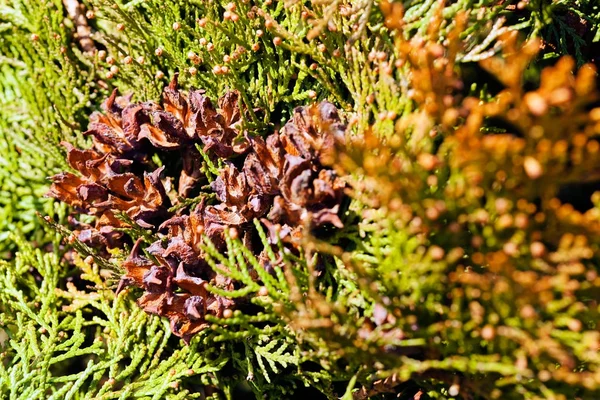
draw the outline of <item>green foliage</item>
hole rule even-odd
[[[423,398],[574,398],[598,398],[598,232],[559,218],[536,229],[502,228],[496,200],[508,198],[512,207],[519,203],[515,187],[500,189],[493,179],[504,159],[491,166],[469,158],[469,169],[455,160],[456,154],[484,154],[481,148],[456,149],[446,142],[465,121],[442,113],[460,104],[469,88],[494,105],[494,83],[477,76],[471,88],[460,87],[456,73],[498,54],[508,31],[521,31],[523,37],[541,39],[542,51],[527,74],[537,75],[537,67],[562,54],[573,54],[577,64],[596,62],[600,39],[600,7],[595,0],[517,1],[482,0],[377,2],[372,0],[342,1],[202,1],[118,0],[52,1],[0,0],[0,253],[5,260],[0,263],[0,397],[11,399],[231,398],[245,389],[258,398],[288,398],[310,386],[329,398]],[[251,134],[262,135],[280,127],[294,107],[325,98],[343,109],[359,145],[344,150],[338,164],[351,177],[353,202],[344,217],[345,229],[322,240],[306,236],[302,254],[291,254],[278,244],[283,260],[270,253],[270,259],[282,265],[269,275],[242,242],[227,237],[227,250],[221,254],[209,241],[203,244],[211,269],[238,282],[234,292],[210,286],[213,293],[247,300],[249,312],[235,311],[230,318],[210,318],[211,326],[193,338],[189,346],[171,335],[167,322],[143,313],[135,303],[135,288],[115,295],[115,279],[128,249],[116,250],[108,261],[77,241],[64,243],[38,219],[37,212],[66,225],[68,209],[45,197],[48,176],[68,168],[59,141],[66,140],[85,148],[87,118],[114,87],[138,101],[155,100],[176,72],[182,88],[201,87],[214,99],[229,89],[238,89],[250,113],[245,125]],[[539,185],[515,173],[533,204],[542,188],[555,188],[583,172],[564,168]],[[512,128],[493,120],[506,115],[484,114],[475,126],[482,131],[504,134]],[[526,281],[532,269],[537,280],[549,283],[550,300],[532,298]],[[513,250],[515,243],[519,255],[494,270],[494,255]],[[542,240],[553,260],[531,257],[531,245]],[[441,226],[427,219],[440,203],[449,198]],[[422,44],[442,43],[425,56],[426,67],[414,58]],[[220,166],[203,153],[206,177],[216,176]],[[484,198],[475,195],[478,172],[485,172]],[[539,147],[533,126],[521,121],[531,135],[527,150]],[[394,176],[394,156],[411,167]],[[427,169],[422,153],[436,156],[436,168]],[[522,172],[524,155],[544,158],[534,151],[515,155]],[[546,129],[560,125],[554,113],[544,120]],[[492,72],[503,85],[510,67]],[[525,99],[521,79],[510,94]],[[454,221],[464,225],[460,234],[448,230]],[[448,64],[439,68],[433,62],[444,54]],[[127,232],[134,238],[145,235],[142,228]],[[420,219],[403,219],[407,208]],[[544,167],[566,163],[549,158]],[[259,223],[262,244],[271,248]],[[344,162],[344,155],[356,162],[350,169]],[[500,294],[488,282],[502,282]],[[482,209],[490,218],[481,222]],[[68,239],[67,228],[58,229]],[[554,210],[549,215],[570,213]]]
[[[58,253],[44,253],[17,239],[18,251],[15,261],[2,263],[1,289],[2,333],[8,337],[3,340],[2,362],[0,366],[0,391],[2,398],[13,399],[87,398],[106,399],[117,398],[170,399],[199,398],[198,384],[217,384],[218,379],[216,375],[228,361],[228,353],[219,351],[218,345],[198,352],[198,343],[174,349],[169,328],[159,319],[145,314],[124,295],[116,296],[104,283],[101,270],[80,261],[75,262],[82,272],[74,271]]]
[[[40,244],[48,241],[34,213],[40,212],[45,215],[64,214],[64,208],[43,197],[48,187],[47,177],[67,166],[58,143],[62,140],[78,141],[77,134],[81,129],[96,94],[92,62],[84,58],[72,43],[72,30],[63,23],[61,2],[4,2],[0,3],[0,97],[0,181],[2,189],[0,196],[0,253],[9,250],[8,232],[18,230]]]
[[[326,389],[333,378],[329,375],[307,374],[288,374],[310,359],[302,355],[297,346],[295,335],[273,309],[281,302],[291,307],[289,286],[284,276],[271,277],[262,269],[257,269],[258,261],[241,242],[228,239],[228,257],[224,257],[209,243],[205,244],[209,262],[217,271],[249,284],[240,291],[226,292],[211,286],[208,290],[233,297],[246,296],[261,310],[253,315],[245,315],[237,311],[227,319],[210,318],[212,326],[194,338],[188,346],[172,336],[167,321],[145,314],[134,302],[134,293],[126,291],[116,296],[111,284],[113,273],[111,265],[84,260],[72,252],[48,253],[35,249],[21,239],[13,237],[18,250],[15,260],[1,263],[3,274],[0,279],[1,303],[2,363],[0,367],[0,393],[3,398],[15,399],[24,396],[31,399],[66,398],[122,399],[129,398],[202,398],[203,393],[212,393],[213,398],[231,398],[234,389],[243,381],[259,397],[271,398],[289,395],[294,387],[312,385]],[[250,264],[263,275],[264,288],[247,277]],[[299,281],[307,283],[301,260],[294,258]],[[93,253],[92,249],[74,241],[74,245],[82,254]],[[62,247],[55,237],[55,248]]]

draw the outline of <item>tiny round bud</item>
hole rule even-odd
[[[495,330],[491,325],[487,325],[483,327],[481,331],[481,336],[484,340],[489,341],[495,338]]]
[[[397,117],[397,113],[394,111],[388,111],[386,114],[386,119],[391,120],[395,120]]]
[[[196,372],[192,369],[188,369],[186,372],[187,375],[190,376],[194,375],[195,373]]]
[[[226,318],[231,318],[233,315],[233,311],[230,309],[225,309],[223,312],[223,317]]]
[[[106,51],[105,50],[101,50],[96,54],[98,54],[98,58],[101,60],[105,59],[107,55]]]
[[[225,6],[226,10],[231,11],[235,11],[236,9],[236,4],[232,2],[230,2]]]
[[[114,378],[109,378],[107,381],[108,384],[112,386],[115,385],[116,381]]]
[[[113,65],[110,69],[110,72],[114,73],[112,74],[117,74],[119,72],[119,68],[117,66]]]
[[[511,206],[511,205],[510,201],[504,198],[499,198],[495,200],[495,207],[497,211],[499,214],[503,214],[509,211]]]
[[[516,256],[518,253],[518,248],[517,244],[511,241],[507,242],[503,245],[503,251],[509,256]]]
[[[530,246],[530,251],[532,255],[534,258],[538,258],[542,257],[545,253],[545,247],[543,243],[539,242],[532,242]]]
[[[265,286],[261,286],[258,292],[259,297],[260,296],[267,296],[268,294],[268,290]]]
[[[223,18],[226,20],[232,19],[231,18],[232,13],[230,11],[225,11],[223,14]]]
[[[239,15],[235,13],[232,13],[231,17],[231,21],[233,22],[237,22],[239,19]]]
[[[59,50],[61,54],[65,54],[67,50],[66,47],[62,46],[61,46]]]
[[[155,55],[159,57],[163,55],[164,49],[161,47],[159,47],[155,49]]]
[[[227,74],[229,72],[229,68],[226,66],[221,66],[220,70],[221,74]]]
[[[107,71],[106,78],[108,79],[112,79],[114,77],[114,73],[110,71],[108,73]]]
[[[520,313],[521,317],[525,319],[530,319],[535,317],[536,316],[536,312],[533,306],[529,305],[525,305],[525,306],[521,308]]]
[[[136,61],[140,64],[144,64],[145,60],[146,59],[142,56],[139,56]]]
[[[323,44],[319,44],[317,47],[317,48],[319,52],[324,53],[327,49],[325,45]]]
[[[580,320],[576,319],[572,319],[568,322],[568,326],[569,330],[576,332],[580,331],[582,327],[582,324]]]
[[[317,97],[317,93],[313,90],[309,90],[307,93],[309,98],[314,99]]]
[[[207,50],[208,52],[209,50],[209,52],[214,50],[215,47],[214,44],[213,44],[209,42],[206,46]]]
[[[170,387],[174,389],[178,389],[179,387],[179,383],[178,381],[174,381],[169,384]]]
[[[229,234],[230,238],[235,239],[233,240],[238,239],[239,235],[238,231],[235,227],[231,227],[230,229],[229,227]]]
[[[375,101],[375,95],[373,94],[369,94],[366,98],[367,105],[368,104],[373,104]]]
[[[85,15],[87,19],[93,19],[95,18],[95,14],[94,11],[90,10],[88,10]]]
[[[125,25],[121,23],[118,23],[116,27],[118,31],[123,31],[125,29]]]
[[[428,207],[425,212],[425,216],[430,220],[434,221],[438,219],[440,215],[440,211],[437,208],[433,207]],[[437,179],[438,178],[434,176],[434,178],[436,178]],[[433,186],[435,185],[430,185]]]
[[[460,391],[460,386],[456,384],[454,384],[448,389],[448,393],[451,397],[455,397],[459,395]]]
[[[547,370],[543,370],[538,373],[538,379],[539,377],[540,381],[545,382],[551,379],[552,377],[552,373]]]
[[[536,92],[528,92],[523,98],[526,105],[531,113],[535,116],[541,116],[546,113],[548,109],[548,105],[546,100],[543,96]]]
[[[418,164],[426,170],[429,171],[433,170],[437,165],[438,164],[438,160],[436,156],[428,153],[422,153],[418,155],[417,160]]]
[[[256,30],[256,36],[260,38],[261,37],[265,34],[264,33],[261,29],[257,29],[259,30]]]
[[[163,72],[159,70],[159,71],[156,72],[155,77],[157,79],[161,79],[165,77],[163,76],[165,76]]]
[[[203,46],[204,46],[208,43],[207,39],[203,38],[201,38],[198,40],[200,45]]]
[[[267,19],[265,22],[265,26],[267,29],[271,29],[274,25],[274,21],[271,19]]]
[[[131,56],[127,56],[123,59],[123,63],[128,65],[132,63],[133,62],[133,58]]]
[[[87,256],[84,260],[85,263],[89,265],[92,265],[94,262],[94,258],[91,256]]]
[[[115,59],[111,56],[108,56],[106,59],[107,64],[112,65],[115,63]]]
[[[189,74],[193,76],[195,76],[197,73],[197,69],[194,67],[190,67],[188,70]]]
[[[432,260],[437,261],[441,260],[445,256],[445,252],[443,248],[439,246],[435,245],[430,247],[429,252],[430,255]]]
[[[228,63],[231,61],[231,57],[228,55],[224,55],[223,60],[223,62]]]
[[[179,22],[175,22],[174,24],[173,22],[172,29],[176,31],[180,29],[181,27],[180,23]]]
[[[258,43],[254,43],[251,47],[252,51],[256,52],[260,50],[260,44]]]
[[[188,52],[187,55],[188,59],[192,60],[197,57],[199,56],[194,52],[192,51]]]
[[[309,67],[310,69],[314,71],[317,70],[318,66],[316,63],[312,63]]]
[[[30,39],[35,42],[39,40],[39,35],[38,35],[34,33],[32,35],[31,33]]]
[[[208,21],[206,18],[203,18],[197,21],[197,22],[200,27],[204,28],[206,25]]]
[[[221,67],[219,65],[215,65],[213,68],[213,73],[219,75],[221,71]]]
[[[539,161],[533,157],[529,156],[525,157],[524,164],[524,168],[526,173],[528,177],[532,179],[536,179],[540,177],[543,173],[543,169]]]
[[[273,40],[273,44],[276,46],[280,46],[282,44],[282,40],[281,37],[275,37]]]
[[[332,54],[335,57],[340,57],[341,55],[341,51],[339,49],[335,49]]]

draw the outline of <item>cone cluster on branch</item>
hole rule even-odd
[[[117,97],[116,90],[102,105],[103,113],[92,114],[87,135],[92,135],[93,149],[80,150],[65,142],[69,164],[75,171],[54,175],[49,195],[73,206],[76,210],[96,217],[93,226],[72,220],[79,239],[102,252],[109,248],[120,247],[132,240],[122,232],[131,223],[149,230],[159,239],[151,244],[138,237],[123,267],[126,272],[119,286],[136,285],[145,291],[138,302],[146,311],[170,318],[172,331],[186,340],[207,326],[206,314],[221,316],[244,301],[211,294],[206,288],[207,283],[228,291],[235,288],[235,282],[214,272],[205,261],[202,245],[206,237],[220,250],[225,251],[225,230],[238,236],[260,258],[263,268],[278,268],[270,262],[262,245],[257,245],[253,219],[260,219],[269,232],[269,241],[274,245],[280,239],[292,252],[298,249],[303,230],[326,225],[343,228],[340,217],[345,183],[333,170],[324,166],[336,144],[344,140],[345,126],[341,124],[337,109],[328,102],[295,109],[293,116],[283,128],[264,139],[252,136],[242,128],[243,110],[239,105],[239,94],[233,90],[220,98],[216,109],[202,90],[192,90],[186,95],[178,89],[176,78],[164,89],[161,105],[153,102],[133,103],[130,97]],[[214,161],[219,160],[223,164],[218,177],[208,185],[203,170],[203,159],[195,145],[201,145],[205,153]],[[192,207],[173,207],[193,194],[200,200]],[[162,167],[157,165],[156,157],[167,162]],[[173,164],[173,154],[180,154],[180,160]]]

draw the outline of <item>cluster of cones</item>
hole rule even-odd
[[[93,226],[72,220],[78,238],[102,253],[132,241],[122,230],[135,225],[151,231],[157,239],[153,244],[137,237],[124,266],[125,273],[119,286],[136,285],[145,291],[138,302],[146,311],[168,317],[174,334],[187,339],[207,326],[205,315],[210,314],[220,316],[243,300],[214,295],[205,289],[208,284],[227,290],[235,289],[236,282],[214,272],[207,263],[201,247],[206,238],[224,252],[226,232],[235,232],[260,260],[262,266],[268,270],[279,267],[268,256],[262,243],[257,243],[253,221],[258,218],[266,228],[272,245],[282,240],[291,251],[298,250],[304,230],[325,226],[342,227],[341,211],[345,182],[322,162],[331,157],[334,147],[344,140],[345,126],[341,124],[337,109],[328,102],[296,109],[286,125],[265,139],[251,135],[243,129],[244,109],[240,107],[239,94],[233,90],[220,98],[216,108],[202,90],[191,90],[187,95],[178,89],[176,78],[164,89],[161,104],[151,102],[133,103],[129,97],[117,97],[116,90],[102,105],[103,113],[92,113],[87,134],[92,136],[93,149],[81,150],[65,142],[69,164],[75,171],[54,175],[49,195],[71,205],[77,212],[96,216]],[[203,171],[203,160],[197,146],[216,164],[221,165],[217,178],[210,182]],[[186,206],[185,199],[197,199],[192,206]]]

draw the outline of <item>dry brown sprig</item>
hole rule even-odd
[[[539,89],[523,90],[523,73],[539,48],[535,42],[519,47],[516,35],[505,35],[503,57],[484,61],[482,65],[501,80],[506,88],[489,101],[472,98],[462,99],[452,92],[460,87],[460,78],[450,69],[431,67],[432,44],[410,47],[414,54],[406,54],[410,73],[417,78],[414,100],[423,111],[397,124],[395,134],[382,136],[373,131],[341,150],[336,163],[341,173],[361,178],[352,181],[352,195],[367,207],[363,214],[365,230],[374,234],[390,229],[409,232],[420,245],[419,249],[429,262],[444,268],[441,276],[447,291],[445,296],[457,303],[450,307],[440,306],[440,321],[429,326],[427,333],[445,340],[471,336],[490,344],[481,352],[513,357],[519,376],[551,380],[558,386],[561,382],[591,390],[600,387],[600,381],[594,371],[600,360],[593,350],[599,348],[597,300],[586,304],[580,300],[600,290],[600,281],[592,260],[598,257],[599,222],[598,195],[591,197],[595,205],[588,209],[577,209],[563,193],[564,186],[600,181],[597,153],[599,149],[600,118],[594,66],[586,65],[574,73],[575,64],[568,56],[542,72]],[[373,281],[372,263],[346,259],[346,265],[356,273],[359,284],[376,299],[382,289],[374,290],[375,283],[394,293],[393,279]],[[419,303],[411,303],[410,294],[398,293],[400,321],[411,321],[403,313],[418,315]],[[564,340],[563,334],[586,338],[586,346],[575,349]],[[504,120],[505,133],[490,133],[487,126]],[[475,391],[482,389],[477,382],[467,380],[460,386]],[[572,369],[583,362],[593,366],[584,372],[574,373]],[[450,83],[446,92],[437,90],[436,79]],[[436,345],[432,342],[423,352],[434,358]],[[441,145],[433,146],[430,136],[437,137]],[[518,327],[507,324],[507,320],[520,321]],[[399,339],[382,335],[380,341]],[[569,316],[555,313],[558,306]],[[436,371],[442,375],[451,380],[446,371]],[[422,264],[409,264],[412,271]],[[506,347],[515,349],[514,353],[506,353]],[[436,101],[450,95],[449,101]],[[418,144],[412,144],[417,131]],[[547,365],[560,365],[555,371]],[[505,372],[510,382],[512,372]]]

